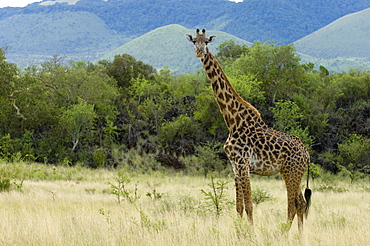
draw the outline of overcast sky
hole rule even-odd
[[[5,7],[9,7],[7,6],[14,7],[22,7],[26,6],[31,3],[35,2],[39,2],[42,0],[0,0],[0,8]]]
[[[0,0],[0,8],[5,7],[22,7],[26,6],[31,3],[36,2],[41,2],[41,0]],[[243,0],[232,0],[230,1],[240,2]]]

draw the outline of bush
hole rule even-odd
[[[270,193],[265,190],[258,188],[254,189],[256,190],[252,190],[252,202],[257,205],[263,202],[275,200],[275,199]]]
[[[0,192],[4,192],[4,191],[8,192],[10,190],[11,184],[10,179],[5,177],[4,179],[4,177],[0,177]]]
[[[349,176],[352,182],[357,179],[363,177],[365,172],[370,169],[370,140],[363,137],[362,135],[353,134],[343,143],[338,145],[339,155],[337,159],[339,167],[342,173]]]
[[[222,171],[224,168],[222,164],[222,162],[219,158],[216,151],[221,146],[218,144],[213,144],[209,143],[209,144],[202,146],[197,146],[196,149],[196,164],[197,162],[201,170],[202,170],[205,177],[207,177],[208,173],[211,171]]]
[[[93,154],[93,167],[98,168],[105,166],[106,161],[107,157],[107,154],[105,149],[103,148],[98,148],[100,149],[96,149]]]

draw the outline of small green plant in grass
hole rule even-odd
[[[225,208],[226,206],[231,204],[232,202],[228,201],[225,196],[224,192],[227,187],[228,181],[225,181],[221,180],[215,181],[214,177],[211,176],[211,181],[209,185],[208,185],[211,189],[210,191],[206,191],[202,190],[201,191],[204,195],[206,200],[208,203],[207,205],[209,209],[210,210],[214,211],[215,214],[217,218],[221,215],[221,213]]]
[[[200,201],[192,197],[187,195],[184,195],[179,197],[178,202],[179,209],[184,213],[186,214],[187,213],[199,212],[200,211],[201,203]]]
[[[111,219],[110,212],[111,214],[110,210],[105,210],[104,208],[100,208],[99,210],[99,214],[100,214],[105,217],[106,220],[108,224],[111,224]]]
[[[155,185],[151,185],[148,181],[147,185],[148,183],[148,186],[153,190],[148,192],[147,191],[146,196],[147,196],[153,199],[154,200],[158,200],[162,198],[163,197],[163,193],[161,193],[157,192],[156,187],[155,189]]]
[[[18,181],[13,181],[14,187],[15,185],[16,190],[22,192],[23,185],[24,179],[21,180],[17,182]]]
[[[267,191],[259,188],[255,188],[257,189],[252,190],[252,201],[256,206],[263,202],[270,201],[272,201],[276,199]]]
[[[126,187],[131,181],[128,177],[123,174],[123,172],[118,172],[118,175],[114,178],[116,182],[116,183],[107,182],[110,186],[110,193],[116,196],[118,203],[120,203],[122,199],[126,199],[128,201],[132,203],[136,201],[136,200],[140,198],[137,193],[137,185],[135,185],[135,190],[130,190]]]
[[[142,211],[138,211],[140,212],[141,226],[149,231],[153,230],[156,232],[162,231],[167,229],[168,227],[166,222],[167,221],[163,219],[151,220],[148,215],[147,215]]]
[[[239,216],[233,220],[233,227],[238,238],[241,239],[247,238],[248,240],[252,242],[252,238],[253,232],[252,227],[248,220],[245,220]]]
[[[282,233],[286,233],[290,230],[291,226],[291,222],[287,221],[289,222],[281,222],[279,225],[279,232]]]
[[[21,163],[8,163],[0,166],[0,192],[3,191],[8,191],[12,188],[14,188],[18,191],[22,192],[23,186],[23,184],[25,180],[33,177],[35,173],[39,171],[38,169],[34,169]]]
[[[151,192],[147,192],[146,195],[147,196],[153,199],[154,200],[158,200],[162,198],[163,197],[163,193],[160,193],[155,190],[157,189],[153,189]]]

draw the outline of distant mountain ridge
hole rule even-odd
[[[194,35],[195,30],[186,28],[176,24],[170,25],[158,28],[139,37],[119,47],[100,58],[104,60],[113,60],[115,55],[128,53],[139,60],[151,65],[157,69],[161,69],[165,66],[169,67],[174,73],[186,73],[193,72],[201,67],[199,58],[196,58],[192,50],[192,44],[188,42],[184,35],[186,33]],[[238,44],[246,44],[250,43],[227,33],[219,31],[209,30],[209,35],[216,35],[217,37],[210,48],[213,53],[216,53],[216,49],[220,44],[226,40],[233,40]]]
[[[148,58],[133,47],[139,42],[143,48],[145,42],[149,42],[153,45],[153,41],[145,41],[150,36],[143,36],[147,33],[174,24],[190,29],[202,28],[231,34],[230,38],[240,38],[247,41],[262,41],[271,40],[280,44],[286,44],[297,41],[298,51],[304,53],[308,49],[310,54],[319,54],[320,46],[314,42],[304,42],[304,37],[325,26],[348,14],[363,10],[370,7],[370,0],[331,0],[323,1],[279,0],[246,0],[240,3],[231,2],[227,0],[114,0],[105,1],[101,0],[80,0],[74,4],[60,3],[50,4],[51,0],[40,3],[35,3],[23,8],[0,8],[0,47],[9,47],[7,55],[8,59],[24,67],[39,63],[57,54],[75,60],[95,61],[102,58],[111,57],[116,52],[122,52],[126,50],[134,53],[137,59],[152,60],[155,67],[161,67],[160,60],[165,63],[171,55],[162,59],[160,52],[155,51],[157,46],[151,46],[152,51],[145,50],[147,55],[151,52],[156,53],[155,58]],[[179,71],[185,70],[174,64],[173,69]],[[358,42],[364,42],[360,35]],[[172,64],[162,64],[170,68]],[[367,22],[370,23],[369,19],[365,16]]]
[[[47,13],[69,11],[84,11],[89,12],[101,18],[108,27],[120,34],[138,37],[156,28],[171,24],[178,24],[190,28],[202,27],[208,29],[224,31],[238,37],[251,42],[256,40],[263,41],[271,40],[283,44],[289,44],[325,26],[341,17],[370,7],[370,0],[317,0],[313,1],[291,0],[247,0],[237,3],[226,0],[135,0],[80,0],[74,4],[58,3],[51,5],[41,5],[52,0],[45,0],[41,3],[34,3],[24,8],[10,8],[0,9],[0,20],[16,14]]]
[[[358,68],[370,71],[370,8],[351,14],[345,16],[335,21],[315,32],[293,43],[296,48],[299,52],[303,53],[302,58],[302,62],[311,62],[326,67],[332,71],[339,72],[347,70],[350,68]]]
[[[365,9],[356,13],[347,15],[335,21],[313,33],[295,42],[294,43],[295,47],[301,52],[311,56],[329,59],[329,58],[346,57],[366,58],[370,59],[370,8]],[[363,41],[367,39],[367,43]],[[319,47],[321,48],[314,48]]]

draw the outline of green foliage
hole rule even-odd
[[[93,127],[94,120],[97,116],[94,110],[94,106],[86,103],[82,101],[78,104],[74,104],[71,108],[64,111],[60,118],[60,125],[62,129],[66,131],[73,144],[72,148],[72,152],[74,152],[81,139],[85,137],[88,137],[88,133],[90,133]]]
[[[182,115],[179,117],[174,121],[163,123],[160,129],[160,134],[161,140],[171,144],[174,139],[179,138],[183,138],[187,135],[193,135],[197,133],[192,131],[196,130],[196,126],[194,129],[194,123],[189,116]]]
[[[337,161],[342,173],[349,176],[352,182],[355,180],[364,176],[364,173],[370,169],[370,140],[363,137],[362,135],[353,134],[343,143],[338,145],[339,157],[338,155]]]
[[[4,191],[8,192],[10,190],[11,184],[10,179],[8,178],[1,177],[0,182],[0,192],[4,192]]]
[[[197,158],[193,161],[195,161],[206,178],[209,173],[213,171],[221,172],[223,169],[223,163],[219,158],[217,154],[220,150],[220,144],[209,143],[205,145],[199,145],[195,147],[196,152],[196,156]]]
[[[116,196],[118,204],[119,203],[121,203],[122,199],[125,199],[131,203],[133,203],[141,197],[137,194],[137,189],[135,186],[135,191],[127,189],[127,185],[132,181],[122,172],[118,172],[116,177],[114,178],[116,182],[114,183],[108,182],[108,183],[110,187],[110,194],[112,194]]]
[[[21,71],[13,64],[6,62],[4,51],[0,55],[1,84],[0,89],[0,160],[7,162],[34,161],[61,166],[87,165],[92,167],[103,166],[121,166],[130,171],[141,173],[163,172],[167,169],[154,159],[157,152],[181,156],[186,160],[185,173],[201,173],[206,176],[213,172],[224,173],[228,170],[221,159],[222,153],[221,146],[227,137],[227,130],[214,98],[214,94],[203,72],[174,76],[167,67],[156,73],[151,67],[127,54],[118,55],[113,62],[101,61],[97,64],[72,61],[67,64],[57,56],[37,67],[31,67]],[[324,178],[326,169],[347,176],[354,180],[362,177],[368,173],[367,150],[370,126],[368,121],[370,106],[370,76],[368,72],[356,70],[332,74],[323,66],[316,70],[313,64],[300,65],[298,56],[292,46],[280,46],[270,43],[256,43],[252,45],[241,45],[236,41],[228,41],[220,45],[218,57],[230,81],[240,95],[258,109],[266,123],[276,129],[298,136],[310,149],[312,162],[318,165],[315,176]],[[63,174],[56,168],[53,174],[41,171],[34,175],[52,180],[72,178],[73,174]],[[352,133],[363,137],[348,141]],[[179,32],[184,30],[175,26]]]
[[[321,167],[318,165],[314,163],[310,163],[310,171],[309,176],[313,179],[319,178],[322,174],[323,171]]]
[[[150,192],[147,192],[146,195],[147,196],[153,199],[154,200],[158,200],[162,198],[163,197],[163,193],[160,193],[156,191],[158,190],[154,189]]]
[[[213,93],[210,87],[205,90],[196,96],[196,108],[194,112],[194,119],[200,121],[202,128],[206,130],[210,134],[216,138],[225,137],[226,127],[222,116],[219,112],[219,110],[215,101]]]
[[[131,79],[141,76],[148,79],[150,75],[154,73],[154,68],[149,65],[145,64],[140,61],[136,61],[136,59],[130,55],[126,54],[121,55],[115,55],[113,62],[106,64],[107,74],[115,79],[120,87],[125,88],[129,87],[131,84]]]
[[[4,191],[8,191],[12,188],[14,188],[18,191],[22,192],[23,186],[24,181],[33,177],[39,170],[30,168],[25,168],[23,164],[19,162],[15,163],[11,163],[5,164],[0,165],[0,192]]]
[[[266,99],[265,95],[265,91],[262,90],[261,86],[262,82],[255,79],[252,75],[248,74],[243,74],[245,75],[238,75],[234,76],[232,75],[228,77],[230,82],[234,88],[242,98],[243,98],[254,105],[260,105],[265,103]]]
[[[106,162],[107,156],[106,150],[103,148],[98,148],[100,149],[96,149],[93,154],[93,166],[98,168],[103,167],[104,167]]]
[[[243,75],[248,74],[252,75],[255,79],[261,83],[260,88],[265,91],[265,95],[268,103],[270,104],[275,102],[278,98],[284,98],[288,97],[298,90],[304,74],[304,69],[299,65],[300,58],[296,53],[294,48],[292,45],[282,46],[277,46],[276,44],[255,42],[257,43],[252,44],[248,52],[242,54],[240,58],[236,59],[232,64],[234,73]]]
[[[258,187],[257,188],[252,190],[252,201],[256,206],[263,202],[272,201],[276,199],[267,191]]]
[[[234,40],[227,40],[218,46],[217,51],[218,49],[217,57],[220,57],[220,62],[223,63],[228,64],[231,62],[233,62],[242,55],[246,53],[248,53],[249,49],[246,44],[242,45],[236,44]]]
[[[281,100],[275,103],[275,107],[271,108],[270,109],[274,115],[274,118],[276,121],[274,125],[275,128],[281,131],[286,132],[292,129],[296,129],[296,128],[300,127],[299,121],[303,116],[303,115],[297,104],[296,104],[292,101],[285,101]]]
[[[153,220],[149,218],[149,216],[144,213],[144,212],[140,210],[140,223],[143,228],[150,231],[154,230],[156,232],[164,230],[166,230],[168,227],[166,220],[162,219],[153,221]]]
[[[232,203],[226,198],[226,197],[224,193],[227,188],[228,181],[219,180],[215,181],[213,177],[211,175],[209,186],[211,190],[209,191],[202,190],[200,191],[204,194],[205,198],[208,202],[208,206],[210,210],[210,211],[214,212],[216,217],[217,217],[218,219],[221,214],[221,213],[225,208],[226,207]]]
[[[12,139],[9,133],[0,138],[0,159],[5,161],[8,162],[14,162],[17,154],[20,150],[19,145],[20,147],[20,139]]]
[[[302,130],[299,120],[303,118],[303,114],[297,104],[292,101],[282,101],[282,100],[275,103],[275,107],[271,108],[270,109],[274,115],[275,122],[273,126],[277,130],[290,134],[294,135],[299,137],[304,144],[306,145],[307,149],[310,149],[310,145],[313,143],[313,139],[309,135],[308,128]]]

